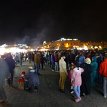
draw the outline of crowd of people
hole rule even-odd
[[[73,93],[75,100],[75,102],[77,102],[81,101],[81,96],[90,95],[92,87],[93,89],[99,87],[97,86],[103,85],[99,88],[102,88],[102,93],[103,91],[104,98],[107,98],[107,53],[103,52],[95,51],[77,51],[77,54],[64,52],[61,54],[61,58],[59,60],[59,67],[60,75],[59,84],[59,88],[61,92],[64,92],[65,81],[67,77],[70,77],[71,89],[72,91],[72,88],[74,92]]]
[[[45,65],[45,63],[49,64],[52,71],[59,72],[60,77],[59,80],[59,88],[60,92],[64,92],[65,90],[65,82],[68,77],[70,79],[71,89],[72,91],[73,89],[73,94],[76,102],[82,101],[81,100],[81,96],[90,95],[91,91],[91,89],[100,88],[102,89],[102,92],[104,96],[104,98],[107,98],[107,66],[106,62],[107,58],[107,54],[106,51],[90,50],[86,51],[82,50],[81,51],[75,50],[71,51],[54,51],[46,52],[44,57],[44,53],[42,53],[44,58],[42,59],[44,59],[43,63],[44,61],[43,65]]]
[[[29,84],[30,88],[33,87],[34,91],[35,89],[37,90],[40,83],[39,79],[39,75],[41,75],[40,69],[45,69],[46,63],[52,70],[53,71],[58,72],[60,77],[59,78],[59,91],[64,93],[65,91],[65,86],[67,77],[70,83],[71,87],[70,91],[74,97],[75,102],[77,102],[81,101],[81,96],[89,95],[91,92],[92,87],[93,89],[97,87],[95,86],[102,88],[104,98],[107,98],[107,54],[105,51],[91,50],[86,51],[84,50],[79,51],[77,50],[71,50],[69,51],[58,51],[38,52],[30,52],[25,54],[23,53],[17,53],[16,55],[12,56],[10,53],[2,56],[0,59],[0,102],[4,102],[7,101],[6,95],[4,89],[4,82],[6,78],[7,80],[9,85],[13,87],[13,83],[14,71],[16,65],[19,64],[22,66],[24,61],[28,61],[29,63],[33,63],[33,66],[29,68],[29,71],[26,76],[24,71],[23,73],[22,71],[21,77],[18,82],[19,82],[19,87],[22,89],[27,88],[27,84]],[[27,83],[28,82],[26,80],[31,81]]]

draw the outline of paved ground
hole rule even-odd
[[[107,105],[107,99],[104,99],[102,95],[97,91],[95,91],[93,90],[90,96],[88,96],[82,97],[82,101],[78,103],[75,103],[72,98],[72,97],[69,92],[67,88],[66,91],[66,93],[60,93],[58,90],[58,79],[59,77],[58,72],[51,71],[48,67],[48,66],[43,70],[41,71],[40,82],[39,92],[37,93],[27,93],[29,92],[19,90],[16,88],[7,87],[6,89],[8,98],[10,105],[8,105],[0,104],[0,107],[106,107]],[[24,66],[22,67],[16,67],[15,77],[16,76],[18,76],[20,70],[27,70],[27,67],[29,66]],[[17,86],[16,82],[15,81],[15,86]],[[68,88],[68,85],[65,86]]]

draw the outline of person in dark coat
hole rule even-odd
[[[14,71],[15,67],[15,62],[11,54],[10,53],[6,55],[5,60],[8,66],[10,74],[11,74],[9,79],[8,82],[9,80],[9,85],[12,86],[13,84]]]
[[[81,91],[81,95],[86,95],[90,94],[91,90],[91,71],[92,73],[91,68],[91,64],[90,66],[91,62],[90,58],[86,58],[85,61],[85,63],[81,66],[84,70],[84,71],[81,76],[82,76],[82,80]]]
[[[38,74],[35,70],[35,69],[32,68],[34,67],[29,67],[29,71],[27,75],[28,85],[29,91],[36,91],[37,93],[38,89],[40,83]]]

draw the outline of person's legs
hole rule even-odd
[[[34,92],[36,92],[37,94],[38,90],[38,86],[34,86]]]
[[[86,93],[86,87],[85,82],[83,82],[80,88],[81,92],[81,96],[84,96]]]
[[[76,95],[77,99],[76,97],[75,102],[77,102],[81,101],[80,92],[80,86],[74,86],[74,91]]]
[[[6,101],[7,99],[5,91],[3,86],[0,86],[0,101],[3,102],[1,101]]]
[[[35,64],[35,69],[38,75],[39,73],[40,75],[40,69],[39,71],[40,67],[39,69],[39,64]]]
[[[58,71],[58,62],[55,62],[55,71]]]
[[[12,87],[13,83],[14,73],[14,70],[12,71],[11,72],[10,84]]]
[[[55,62],[52,62],[52,71],[55,71]]]
[[[66,74],[64,72],[60,72],[60,75],[59,86],[62,91],[64,91],[64,87],[66,78]]]
[[[78,96],[79,99],[80,97],[80,86],[77,86]]]
[[[64,71],[62,74],[62,80],[61,89],[64,90],[65,83],[66,77],[66,75]]]
[[[87,81],[85,85],[85,90],[86,88],[85,93],[87,95],[91,94],[91,85],[90,81]]]
[[[107,98],[107,78],[105,76],[104,79],[103,88],[104,98]]]
[[[59,89],[61,89],[62,79],[62,73],[60,72],[59,84]]]
[[[71,85],[70,92],[71,94],[74,93],[74,87],[75,86]]]
[[[76,95],[77,99],[78,98],[80,97],[78,91],[78,86],[74,86],[74,91]]]

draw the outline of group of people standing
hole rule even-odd
[[[68,71],[67,66],[68,66],[66,60],[66,54],[64,53],[61,54],[61,58],[59,60],[59,72],[60,76],[59,81],[59,88],[61,92],[64,92],[65,90],[65,82],[67,77],[70,77],[71,90],[73,87],[73,93],[75,100],[75,102],[77,102],[81,101],[81,96],[88,95],[91,93],[91,88],[99,88],[97,87],[96,87],[98,83],[101,83],[98,81],[101,81],[103,77],[103,81],[101,82],[103,85],[103,87],[101,87],[103,91],[104,98],[106,98],[107,96],[107,54],[105,53],[104,53],[101,55],[94,52],[94,54],[90,53],[92,54],[87,53],[83,54],[82,50],[81,52],[76,55],[75,54],[75,59],[72,61],[75,61],[71,63],[71,65],[69,64],[70,69]]]
[[[30,70],[30,75],[34,76],[36,70],[36,74],[39,75],[40,75],[40,68],[44,69],[44,67],[45,63],[49,64],[53,71],[59,71],[60,78],[59,79],[59,88],[60,92],[65,92],[65,85],[67,77],[69,77],[72,91],[75,98],[75,102],[77,102],[81,101],[81,96],[88,95],[91,93],[91,88],[95,88],[97,84],[101,83],[102,85],[103,83],[102,91],[103,89],[104,98],[107,98],[107,54],[106,52],[102,52],[96,51],[98,52],[88,51],[77,51],[73,52],[69,51],[55,51],[51,52],[35,52],[33,55],[33,52],[30,56],[30,58],[34,65],[34,70]],[[12,54],[8,54],[3,56],[0,58],[0,97],[0,102],[4,102],[7,101],[6,95],[4,89],[4,87],[5,77],[8,81],[10,86],[14,85],[13,84],[14,70],[16,62],[11,55]],[[36,87],[37,89],[37,86]]]

